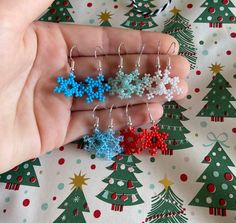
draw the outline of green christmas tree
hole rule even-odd
[[[128,18],[121,26],[128,28],[131,28],[136,30],[140,30],[149,29],[157,26],[153,19],[154,16],[144,15],[143,15],[137,11],[142,11],[144,14],[147,13],[151,12],[151,8],[155,8],[156,6],[153,4],[151,3],[155,0],[137,0],[135,1],[138,8],[135,8],[134,5],[131,5],[132,9],[127,13],[124,15],[129,17]]]
[[[102,181],[108,184],[106,188],[99,194],[96,196],[100,199],[108,203],[112,204],[112,211],[123,211],[123,206],[130,206],[137,205],[143,203],[143,201],[136,189],[143,186],[142,185],[135,176],[135,173],[143,173],[135,164],[142,162],[132,155],[118,155],[113,158],[114,163],[110,166],[106,168],[109,170],[113,170],[112,174],[107,177]]]
[[[74,22],[74,21],[68,9],[69,9],[73,8],[71,4],[68,0],[55,0],[49,8],[47,12],[41,17],[40,17],[39,21],[54,22]]]
[[[166,33],[171,35],[175,37],[178,41],[180,45],[180,47],[179,54],[184,56],[188,59],[189,63],[190,61],[191,69],[194,69],[196,64],[197,57],[196,56],[196,52],[197,50],[194,44],[194,37],[189,20],[180,15],[180,10],[175,7],[170,11],[175,15],[165,22],[164,27],[163,33]]]
[[[183,207],[183,201],[178,197],[176,195],[171,188],[172,183],[166,176],[164,179],[159,182],[163,184],[165,188],[161,193],[157,195],[152,198],[152,206],[150,211],[147,216],[147,217],[143,223],[145,222],[154,223],[186,223],[188,219],[186,217],[185,210]]]
[[[36,187],[40,187],[39,186],[38,180],[34,169],[34,166],[39,166],[41,165],[39,159],[37,158],[38,159],[33,159],[23,163],[22,164],[15,167],[11,170],[5,173],[0,175],[0,182],[6,183],[5,189],[12,190],[19,190],[20,186],[23,185]]]
[[[73,184],[72,190],[73,190],[71,194],[67,197],[59,207],[59,209],[64,209],[64,212],[53,222],[56,223],[66,223],[64,222],[73,223],[86,223],[86,221],[83,215],[83,212],[90,212],[89,209],[86,199],[83,192],[82,187],[83,185],[87,185],[85,181],[89,179],[84,177],[86,176],[85,175],[81,175],[81,171],[79,175],[74,174],[74,178],[69,178],[73,181],[69,184]]]
[[[109,21],[112,17],[112,16],[111,12],[107,12],[105,9],[105,11],[100,13],[98,16],[100,20],[100,26],[110,27],[112,26],[110,22]]]
[[[231,7],[235,7],[231,0],[221,0],[217,1],[207,0],[200,6],[206,8],[203,12],[195,21],[197,23],[209,23],[209,27],[214,28],[222,28],[223,24],[230,23],[236,23],[236,19],[234,15],[229,8]]]
[[[204,185],[191,202],[190,205],[196,206],[207,207],[209,208],[209,215],[215,215],[226,216],[226,210],[236,210],[236,191],[234,186],[236,185],[236,180],[229,167],[234,167],[233,163],[229,157],[223,149],[219,142],[216,142],[213,148],[209,154],[205,157],[202,163],[208,164],[209,165],[202,175],[198,178],[197,182],[201,182],[205,184]]]
[[[231,88],[231,86],[228,81],[226,81],[220,72],[221,72],[223,67],[219,64],[215,64],[210,67],[212,72],[215,74],[211,83],[206,87],[211,89],[207,95],[203,98],[203,101],[208,101],[208,102],[204,107],[197,115],[197,116],[204,117],[211,117],[211,121],[218,122],[223,122],[224,118],[235,117],[236,117],[236,110],[233,106],[230,101],[236,101],[236,100],[228,90],[227,88]]]
[[[189,148],[193,146],[186,138],[185,135],[191,132],[188,129],[183,126],[182,121],[186,121],[190,119],[186,118],[182,113],[187,110],[186,109],[178,104],[174,101],[170,102],[167,102],[163,105],[164,111],[163,117],[161,119],[158,124],[159,128],[160,128],[160,132],[165,132],[169,134],[168,139],[164,142],[167,144],[168,150],[163,153],[163,154],[168,155],[173,155],[173,151],[175,150],[179,150]]]

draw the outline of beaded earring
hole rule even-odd
[[[140,151],[141,152],[144,150],[148,150],[149,154],[152,156],[158,155],[157,154],[159,149],[162,153],[167,150],[167,145],[165,142],[166,139],[167,141],[168,134],[164,132],[160,133],[158,132],[159,128],[152,116],[150,110],[148,103],[146,103],[148,109],[150,121],[152,125],[150,129],[141,129],[143,130],[139,133],[139,137]]]
[[[134,71],[128,74],[125,73],[123,69],[124,60],[122,55],[121,54],[121,48],[124,44],[125,43],[121,43],[118,49],[118,53],[120,58],[120,63],[118,67],[119,69],[117,73],[115,78],[109,78],[108,82],[111,87],[110,94],[111,95],[115,95],[117,94],[119,98],[123,99],[127,99],[131,98],[133,94],[137,95],[138,96],[142,96],[146,87],[148,83],[149,79],[145,77],[144,78],[140,78],[140,73],[139,71],[141,59],[144,49],[144,45],[142,48],[136,67]]]
[[[160,40],[158,43],[158,53],[156,61],[156,71],[154,76],[152,76],[149,74],[145,74],[146,77],[150,79],[149,83],[146,88],[147,94],[147,99],[150,100],[154,98],[155,96],[159,95],[159,96],[163,95],[167,93],[166,85],[167,83],[161,78],[163,77],[161,69],[160,60]]]
[[[168,56],[168,63],[165,70],[164,71],[162,79],[163,84],[166,86],[167,86],[165,94],[166,96],[167,101],[169,102],[173,99],[173,95],[176,93],[178,95],[183,94],[183,89],[179,87],[180,80],[178,76],[172,77],[170,77],[170,72],[172,67],[171,66],[171,57],[169,54],[169,53],[173,45],[174,47],[173,53],[174,53],[176,48],[176,44],[174,41],[169,48],[167,52]]]
[[[140,149],[138,145],[139,136],[135,127],[133,127],[132,121],[128,111],[129,104],[126,105],[126,110],[127,124],[128,128],[125,129],[120,131],[121,136],[123,136],[123,141],[119,144],[123,147],[124,151],[124,154],[129,154],[140,153]]]
[[[73,50],[76,48],[77,48],[77,46],[73,46],[70,51],[70,60],[71,64],[70,67],[70,71],[68,75],[68,78],[64,78],[61,76],[57,77],[57,80],[58,86],[55,87],[54,92],[55,93],[62,93],[67,97],[74,97],[72,96],[78,97],[82,97],[84,93],[85,89],[85,87],[82,82],[77,82],[75,79],[75,62],[72,57]]]
[[[84,149],[89,152],[95,153],[97,157],[101,158],[105,158],[109,160],[110,160],[117,154],[119,154],[123,152],[123,148],[120,146],[120,142],[123,141],[123,136],[118,136],[116,133],[113,129],[113,120],[111,116],[113,105],[110,110],[109,117],[110,123],[107,131],[101,131],[99,128],[100,119],[95,114],[95,112],[98,106],[96,106],[93,110],[93,118],[95,119],[94,130],[92,135],[87,135],[83,137],[84,141]]]

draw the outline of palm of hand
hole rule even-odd
[[[133,31],[122,31],[114,29],[108,29],[105,31],[98,28],[71,26],[52,24],[33,23],[26,30],[14,29],[10,27],[1,27],[0,38],[0,46],[1,50],[0,55],[2,59],[0,66],[1,75],[0,80],[0,100],[2,105],[0,121],[1,125],[0,134],[1,138],[0,147],[0,172],[8,169],[26,160],[37,156],[71,141],[91,131],[92,125],[92,119],[91,110],[95,105],[88,105],[79,100],[73,101],[61,95],[56,95],[52,93],[53,89],[56,85],[56,77],[68,73],[68,52],[71,46],[80,38],[81,44],[81,57],[76,56],[76,63],[80,64],[81,73],[92,73],[96,74],[96,64],[93,56],[95,47],[102,43],[105,53],[114,55],[105,57],[104,62],[105,73],[115,73],[119,59],[116,50],[120,42],[125,41],[130,45],[132,56],[127,57],[127,66],[130,68],[137,58],[141,43],[130,39],[130,34],[135,39],[140,40],[140,33]],[[133,114],[133,123],[137,125],[148,122],[148,115],[146,111],[145,105],[141,99],[134,98],[131,102],[135,105],[132,110]],[[114,103],[118,108],[114,111],[113,116],[117,124],[115,128],[120,128],[125,127],[126,123],[124,117],[123,108],[127,102],[118,101],[115,97],[107,100],[106,106],[109,107]],[[158,37],[162,39],[165,46],[164,52],[173,40],[169,37],[155,33],[157,34],[143,34],[142,38],[149,40],[145,53],[155,53],[155,47]],[[182,58],[176,56],[175,60],[179,60],[180,65],[176,69],[184,78],[188,72],[188,63]],[[150,107],[151,110],[156,111],[153,115],[156,120],[161,116],[162,111],[159,103],[153,103]],[[147,71],[150,66],[149,58],[153,60],[153,68],[155,61],[155,55],[144,55],[145,61],[142,70]],[[107,111],[99,111],[102,127],[106,129]],[[87,40],[83,39],[84,34],[90,35]],[[162,100],[157,98],[154,102],[159,102]],[[185,82],[181,83],[186,86]],[[76,36],[70,37],[75,34]]]

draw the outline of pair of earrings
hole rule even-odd
[[[95,53],[95,57],[98,61],[98,76],[95,78],[90,77],[86,77],[84,82],[76,81],[75,70],[75,62],[72,57],[73,50],[78,47],[74,45],[70,51],[70,60],[71,62],[70,71],[67,79],[60,76],[57,78],[58,86],[54,89],[54,93],[62,93],[67,97],[80,97],[80,98],[86,95],[86,102],[88,103],[92,103],[95,99],[101,102],[105,102],[105,98],[104,93],[109,91],[110,90],[110,86],[106,83],[104,81],[104,76],[102,70],[102,64],[100,60],[98,60],[97,55],[97,49],[96,47]]]
[[[98,107],[98,104],[93,110],[93,117],[95,121],[93,133],[91,135],[87,135],[83,137],[84,143],[84,149],[89,152],[94,153],[95,153],[97,157],[104,158],[108,160],[110,160],[117,154],[119,154],[123,152],[123,148],[120,146],[120,142],[124,141],[123,140],[123,136],[117,135],[115,131],[113,129],[113,125],[112,110],[114,106],[113,105],[110,109],[109,116],[109,123],[108,130],[106,131],[101,131],[99,127],[100,121],[99,117],[95,115],[95,112]]]
[[[149,154],[152,156],[158,155],[157,154],[159,150],[163,153],[167,150],[167,144],[164,142],[168,139],[168,134],[164,132],[160,133],[158,132],[159,128],[156,123],[152,116],[147,102],[147,107],[148,109],[151,126],[149,129],[141,129],[140,133],[132,124],[131,116],[129,115],[128,108],[129,105],[127,104],[126,108],[127,124],[128,128],[120,131],[121,136],[123,136],[123,141],[119,144],[123,147],[125,155],[126,154],[135,154],[133,153],[141,154],[144,150],[148,150]]]
[[[136,67],[134,71],[128,74],[125,73],[123,69],[124,60],[121,54],[121,48],[125,43],[121,43],[118,49],[118,53],[120,58],[120,64],[118,67],[119,69],[117,73],[115,78],[111,78],[107,81],[111,87],[110,91],[110,95],[118,95],[119,98],[124,99],[129,99],[133,95],[141,96],[145,93],[148,100],[152,99],[156,96],[160,96],[165,95],[165,97],[168,101],[172,100],[175,93],[179,95],[183,93],[183,90],[178,86],[180,81],[179,77],[170,77],[171,69],[171,58],[172,57],[168,56],[168,63],[163,74],[161,70],[160,59],[160,40],[158,43],[158,52],[155,75],[146,74],[142,78],[140,72],[141,61],[141,57],[144,50],[144,46],[142,47]],[[173,42],[167,52],[168,55],[170,51],[174,45],[174,53],[176,48],[176,44],[177,43]]]

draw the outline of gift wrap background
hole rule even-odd
[[[123,156],[114,158],[114,161],[105,161],[83,151],[78,144],[71,144],[43,156],[35,160],[27,162],[0,176],[0,222],[9,223],[73,222],[84,223],[108,223],[177,222],[232,223],[236,222],[236,167],[236,115],[234,97],[236,97],[236,23],[233,15],[236,15],[236,1],[214,0],[210,1],[196,0],[184,0],[174,1],[166,11],[157,17],[141,18],[131,7],[127,7],[130,2],[121,0],[98,1],[92,0],[88,1],[82,0],[61,1],[57,0],[51,8],[42,15],[41,20],[68,22],[83,24],[119,27],[124,26],[131,28],[150,30],[158,32],[164,31],[178,36],[182,47],[181,52],[188,57],[192,66],[191,73],[188,79],[190,86],[189,94],[186,99],[178,102],[179,106],[169,106],[169,114],[160,122],[172,136],[171,147],[182,150],[174,150],[173,155],[159,155],[152,159],[147,155]],[[160,7],[165,1],[144,1],[136,1],[147,5],[147,9],[152,6]],[[112,204],[120,204],[124,204],[123,211],[117,211],[111,210]],[[122,209],[122,205],[113,205],[114,208]],[[197,116],[201,110],[203,117]],[[176,124],[177,128],[167,126]],[[215,22],[219,20],[223,26]],[[206,101],[201,100],[207,95]],[[184,19],[178,24],[179,19]],[[167,22],[171,18],[177,18]],[[140,4],[139,8],[145,7]],[[155,195],[156,199],[152,200]]]

